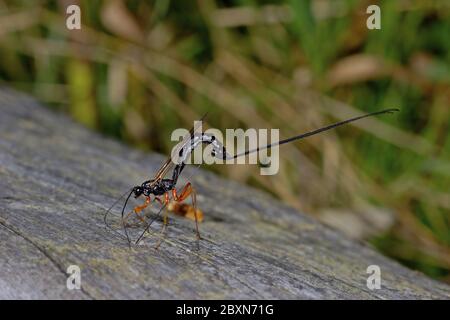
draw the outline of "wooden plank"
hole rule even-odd
[[[196,243],[193,222],[172,216],[167,237],[157,252],[153,247],[159,238],[155,235],[146,238],[142,245],[129,248],[127,242],[107,230],[103,221],[104,211],[122,192],[150,177],[164,158],[159,155],[142,153],[84,129],[63,116],[52,112],[25,95],[2,87],[0,96],[0,298],[65,298],[94,299],[117,298],[195,299],[228,298],[276,299],[317,298],[345,299],[450,298],[449,287],[403,267],[379,254],[366,245],[352,241],[299,212],[254,189],[221,179],[210,173],[199,170],[192,181],[198,192],[198,202],[205,214],[205,221],[200,225],[203,239]],[[67,290],[65,271],[69,265],[78,265],[81,270],[82,290]],[[378,290],[368,290],[366,269],[370,264],[381,267],[382,287]],[[194,168],[188,168],[183,176],[191,175]],[[154,227],[159,230],[162,222],[156,220]]]

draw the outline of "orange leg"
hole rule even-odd
[[[147,196],[145,201],[143,205],[139,206],[136,206],[133,210],[128,213],[124,220],[127,221],[132,213],[135,213],[137,217],[140,221],[145,223],[145,219],[140,215],[140,212],[146,208],[151,202],[151,200],[149,196]]]
[[[162,200],[158,197],[155,197],[156,202],[157,201],[162,205],[163,204]]]
[[[187,197],[191,195],[192,205],[194,209],[194,213],[196,228],[196,233],[197,239],[201,239],[198,227],[197,207],[196,206],[196,195],[195,191],[190,182],[188,182],[182,190],[179,196],[177,193],[176,189],[173,189],[172,192],[173,199],[177,201],[177,202],[181,202],[187,198]]]

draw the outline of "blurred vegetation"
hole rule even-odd
[[[355,237],[369,239],[379,250],[409,266],[450,283],[450,141],[449,137],[450,67],[450,1],[354,1],[350,0],[284,1],[231,0],[217,1],[11,1],[0,0],[0,82],[31,93],[54,108],[66,112],[85,125],[144,149],[167,153],[171,150],[170,134],[174,128],[188,127],[207,110],[209,126],[222,129],[243,127],[280,128],[282,138],[358,114],[390,107],[401,108],[400,114],[372,119],[281,148],[280,174],[274,176],[260,176],[258,166],[213,166],[208,168],[233,179],[256,186],[340,229]],[[65,28],[66,6],[78,2],[82,11],[82,31],[70,31]],[[375,2],[381,6],[382,30],[366,29],[366,7]]]

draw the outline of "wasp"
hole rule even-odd
[[[198,225],[203,219],[203,213],[197,208],[196,199],[196,192],[189,180],[182,188],[177,189],[177,182],[186,165],[186,161],[189,156],[196,147],[201,144],[212,145],[211,155],[223,160],[234,159],[264,149],[268,149],[312,136],[361,119],[378,115],[400,111],[397,109],[386,109],[379,111],[366,114],[335,123],[315,130],[304,133],[254,149],[245,151],[235,155],[230,155],[220,141],[212,135],[201,132],[199,134],[194,126],[178,145],[176,150],[178,157],[177,161],[173,161],[171,156],[164,162],[153,177],[130,189],[122,198],[127,195],[126,199],[121,211],[121,220],[129,245],[131,242],[127,230],[127,221],[133,215],[139,220],[147,225],[145,229],[138,238],[135,243],[137,245],[144,235],[149,229],[156,217],[147,224],[145,215],[141,213],[153,202],[157,202],[162,205],[160,210],[157,215],[158,216],[164,208],[168,207],[163,217],[163,226],[162,233],[167,229],[168,219],[166,212],[170,211],[178,215],[183,216],[195,221],[195,231],[197,240],[201,238]],[[144,199],[143,203],[136,206],[128,212],[124,212],[131,197]],[[182,202],[190,197],[192,205],[183,204]],[[112,207],[106,211],[104,218],[106,223],[106,217]],[[201,118],[199,122],[205,118],[206,115]]]

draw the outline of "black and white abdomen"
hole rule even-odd
[[[216,139],[214,135],[203,133],[197,133],[189,140],[185,144],[179,151],[179,163],[186,163],[186,159],[189,157],[192,152],[199,144],[204,143],[208,145],[212,145],[211,155],[219,159],[224,160],[232,158],[227,152],[225,148],[221,142]]]

